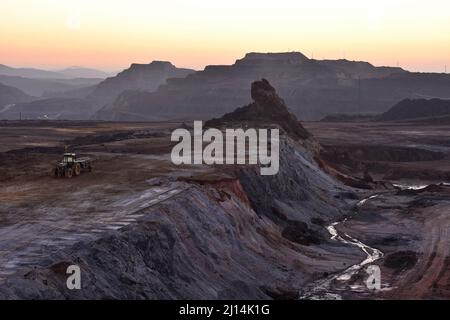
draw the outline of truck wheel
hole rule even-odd
[[[81,168],[80,164],[76,164],[75,168],[74,169],[74,174],[75,176],[79,176],[81,173]]]
[[[70,168],[66,170],[65,173],[65,177],[68,178],[72,178],[73,174],[73,172],[71,168]]]
[[[88,167],[88,171],[91,172],[92,172],[93,168],[91,165]]]

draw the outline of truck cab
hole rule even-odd
[[[65,163],[74,163],[76,159],[76,154],[74,153],[66,153],[63,155],[63,159],[62,162]]]

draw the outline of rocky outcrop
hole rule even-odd
[[[253,82],[251,88],[251,96],[254,102],[252,104],[239,108],[232,112],[224,115],[220,118],[207,121],[205,125],[208,127],[220,127],[228,125],[249,123],[268,124],[277,124],[289,135],[295,139],[306,139],[310,137],[309,133],[300,123],[296,116],[289,112],[285,103],[278,95],[275,90],[265,78],[260,81]]]

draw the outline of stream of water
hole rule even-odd
[[[326,228],[329,233],[332,240],[340,242],[344,244],[356,246],[366,254],[366,259],[357,264],[353,265],[341,272],[326,278],[326,279],[314,284],[314,287],[306,291],[301,297],[301,299],[310,299],[314,300],[319,299],[327,299],[338,300],[343,298],[339,294],[330,292],[331,285],[333,281],[347,281],[351,279],[353,275],[354,275],[366,266],[371,264],[383,257],[383,253],[379,250],[371,247],[345,233],[341,234],[338,232],[336,227],[340,224],[346,222],[347,218],[339,222],[335,222],[328,226]],[[380,195],[373,195],[366,198],[357,203],[357,207],[362,207],[366,202],[379,196]]]
[[[314,300],[321,299],[342,299],[341,295],[332,290],[332,283],[336,281],[343,282],[348,281],[363,268],[372,264],[383,257],[383,252],[375,248],[371,247],[355,238],[351,237],[346,233],[341,233],[336,229],[339,225],[346,222],[348,218],[341,221],[335,222],[326,227],[331,239],[342,243],[348,245],[356,246],[366,254],[366,258],[358,264],[353,265],[341,272],[332,275],[322,280],[315,282],[304,289],[300,295],[300,299],[310,299]],[[430,185],[412,185],[394,184],[395,187],[402,190],[421,190],[426,188]],[[379,197],[381,194],[376,194],[362,200],[357,203],[357,207],[361,207],[369,200]],[[362,285],[354,285],[349,288],[354,291],[359,291],[368,290]],[[450,186],[449,182],[443,182],[437,185],[446,186]],[[390,288],[387,288],[381,290],[385,290]]]

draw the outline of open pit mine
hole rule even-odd
[[[267,80],[259,80],[251,85],[251,103],[221,117],[206,121],[205,127],[224,131],[229,128],[279,129],[279,171],[273,175],[261,175],[259,164],[212,165],[208,164],[173,164],[170,154],[177,142],[171,140],[172,131],[181,128],[193,132],[193,122],[157,122],[35,121],[0,121],[0,298],[8,299],[369,299],[450,298],[450,158],[449,131],[440,125],[398,124],[380,122],[342,123],[300,122]],[[55,177],[55,166],[66,152],[88,160],[92,170],[68,177]],[[70,290],[67,285],[69,266],[79,266],[79,290]],[[77,167],[67,159],[62,162],[66,168]],[[378,278],[370,282],[371,270],[377,271]]]

